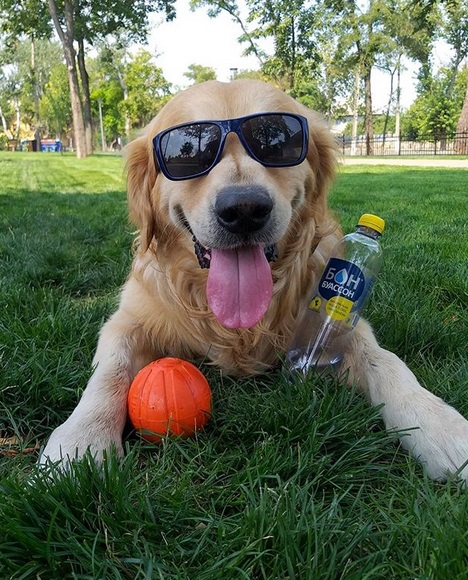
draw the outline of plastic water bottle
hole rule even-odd
[[[379,239],[384,229],[385,223],[380,217],[370,214],[363,214],[359,220],[355,232],[345,235],[335,247],[312,296],[292,340],[292,344],[286,358],[285,365],[291,371],[299,371],[306,374],[310,368],[321,369],[328,367],[335,368],[339,367],[351,334],[359,319],[363,308],[382,265],[383,259]]]

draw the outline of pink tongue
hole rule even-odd
[[[248,328],[253,326],[262,318],[270,303],[272,295],[272,278],[271,271],[262,246],[253,246],[234,250],[211,250],[211,258],[207,286],[207,294],[208,304],[220,323],[229,328]]]

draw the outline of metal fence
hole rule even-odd
[[[433,137],[419,139],[415,141],[408,140],[391,135],[383,136],[376,136],[371,140],[371,144],[373,151],[373,155],[379,156],[412,155],[468,155],[468,132],[456,134],[451,138],[435,139]],[[367,155],[366,136],[359,136],[355,139],[348,136],[340,135],[339,141],[343,155],[352,156],[363,156]]]

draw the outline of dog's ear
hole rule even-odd
[[[322,117],[312,110],[300,105],[300,113],[308,119],[309,135],[307,161],[312,169],[313,179],[306,189],[306,208],[310,215],[314,216],[316,223],[320,224],[321,236],[326,235],[330,218],[327,201],[328,192],[336,175],[338,156],[338,144]]]
[[[307,118],[309,130],[307,161],[312,170],[310,179],[306,185],[305,203],[302,207],[301,218],[305,224],[315,223],[315,229],[316,243],[329,234],[336,228],[336,223],[328,207],[327,200],[328,192],[336,175],[338,156],[338,148],[337,143],[323,119],[319,114],[296,102],[299,108],[298,112]]]
[[[128,144],[125,149],[127,182],[127,193],[130,219],[139,227],[139,248],[142,253],[147,250],[156,232],[155,211],[153,196],[153,190],[157,175],[157,170],[154,162],[152,144],[145,133]]]

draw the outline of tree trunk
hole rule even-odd
[[[102,102],[100,98],[98,101],[99,117],[100,123],[101,143],[101,147],[103,152],[107,150],[107,145],[105,135],[103,122],[102,107]]]
[[[290,92],[294,95],[295,86],[296,68],[296,49],[295,28],[295,24],[294,17],[291,17],[291,31],[292,47],[291,45],[292,53],[291,66],[290,71],[289,78]]]
[[[31,37],[31,76],[33,96],[34,103],[35,119],[35,131],[36,151],[41,151],[41,127],[39,107],[39,92],[38,87],[36,66],[35,57],[35,41],[33,37]]]
[[[123,92],[124,101],[128,100],[128,88],[124,80],[122,72],[119,66],[115,66],[116,70],[118,76],[119,82]],[[125,108],[125,137],[124,144],[128,143],[130,137],[131,127],[131,122],[129,114]]]
[[[21,117],[20,100],[17,98],[15,98],[14,101],[16,120],[16,127],[15,134],[14,138],[18,141],[18,146],[19,144],[20,135],[21,127]]]
[[[360,91],[361,77],[359,68],[357,68],[355,74],[355,85],[354,89],[353,110],[352,138],[351,147],[351,156],[357,155],[357,136],[358,130],[359,108],[359,101]]]
[[[371,157],[374,153],[373,134],[373,117],[372,104],[371,81],[371,67],[367,67],[365,71],[364,79],[365,83],[365,124],[366,146],[366,155]]]
[[[454,150],[458,154],[464,155],[468,155],[468,82],[467,84],[464,101],[461,113],[458,121],[456,137]]]
[[[400,147],[401,145],[401,123],[400,125],[401,117],[401,57],[399,57],[397,65],[397,80],[396,93],[395,116],[395,153],[400,155],[401,151]]]
[[[75,58],[75,51],[72,45],[71,47],[64,48],[65,58],[67,63],[69,80],[72,113],[75,144],[77,158],[83,158],[87,156],[86,139],[80,95],[78,75]]]
[[[57,7],[55,0],[48,0],[49,10],[56,30],[62,44],[65,60],[67,65],[70,91],[74,133],[74,138],[77,158],[82,158],[87,157],[86,140],[79,84],[78,73],[76,63],[76,52],[73,44],[74,28],[74,23],[73,4],[69,0],[65,0],[64,5],[65,19],[66,27],[63,29],[58,16]]]
[[[385,154],[386,134],[387,136],[388,123],[390,115],[393,98],[393,91],[394,79],[396,68],[390,73],[390,84],[389,99],[387,104],[387,108],[385,114],[385,118],[383,131],[382,142],[382,154]]]
[[[3,130],[8,139],[13,139],[13,135],[8,127],[7,122],[0,104],[0,116],[2,124]]]
[[[86,147],[87,154],[91,155],[93,151],[93,128],[92,124],[91,101],[89,83],[89,76],[86,69],[85,62],[84,40],[80,39],[78,42],[78,60],[83,98],[83,120],[85,129]]]
[[[400,78],[401,58],[401,54],[399,54],[393,71],[390,71],[390,89],[389,100],[387,106],[383,134],[382,150],[385,155],[385,147],[388,125],[391,111],[391,107],[394,97],[394,93],[395,73],[397,79],[396,83],[395,98],[395,134],[399,134],[400,120]]]

